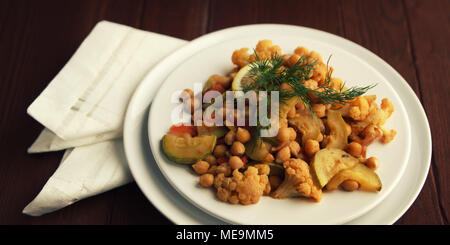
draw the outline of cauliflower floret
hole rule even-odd
[[[369,104],[366,98],[362,96],[358,96],[355,100],[351,102],[349,110],[349,116],[353,119],[357,121],[360,121],[365,120],[369,113]]]
[[[396,135],[397,133],[396,131],[392,129],[390,130],[384,129],[386,128],[381,128],[381,129],[383,132],[383,134],[381,138],[381,142],[384,143],[388,143],[392,141]]]
[[[285,169],[285,179],[277,189],[272,193],[272,197],[281,199],[282,198],[302,196],[311,198],[318,202],[321,200],[322,194],[322,190],[317,187],[312,178],[310,171],[309,165],[304,161],[300,159],[290,159],[284,162],[283,165]]]
[[[259,41],[255,49],[256,54],[258,55],[259,59],[267,59],[275,55],[276,53],[279,57],[280,56],[282,55],[282,51],[280,47],[277,45],[273,45],[272,41],[270,40],[263,40]],[[251,55],[250,57],[250,61],[255,61],[256,59],[255,55]]]
[[[380,106],[382,110],[386,112],[387,116],[388,119],[392,114],[394,110],[394,107],[392,103],[386,98],[385,97],[382,101]]]
[[[300,46],[298,47],[294,50],[295,55],[296,54],[302,56],[307,56],[309,54],[309,50],[307,48]]]
[[[250,56],[250,55],[248,52],[248,48],[242,48],[238,50],[235,50],[232,55],[232,62],[239,67],[242,67],[248,64]]]
[[[328,74],[327,67],[327,65],[323,63],[319,63],[314,66],[314,69],[312,77],[313,80],[317,81],[319,86],[321,86],[323,85]]]
[[[233,170],[232,177],[226,177],[222,174],[218,174],[215,179],[214,185],[217,190],[217,196],[221,201],[228,202],[235,204],[240,203],[244,205],[253,204],[257,203],[266,190],[268,185],[270,189],[270,186],[267,175],[259,173],[260,171],[256,168],[251,166],[243,173],[239,172],[237,169]],[[264,167],[260,167],[264,173],[267,172]]]

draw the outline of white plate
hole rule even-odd
[[[149,131],[150,145],[155,158],[163,174],[179,193],[203,210],[227,222],[238,224],[342,224],[366,212],[382,201],[398,182],[405,168],[410,148],[410,133],[409,120],[401,100],[389,84],[396,81],[391,80],[389,71],[377,69],[359,57],[355,49],[344,47],[337,42],[341,39],[315,30],[297,27],[273,25],[246,27],[244,33],[240,27],[206,35],[188,44],[166,59],[171,63],[162,62],[152,73],[158,73],[162,70],[171,70],[153,101],[152,109],[149,118]],[[335,69],[335,76],[347,81],[348,86],[379,84],[369,93],[378,95],[379,99],[388,97],[395,106],[395,112],[386,125],[387,128],[395,128],[398,132],[395,140],[386,147],[379,144],[370,145],[368,156],[376,155],[383,164],[378,171],[384,186],[379,193],[336,191],[324,194],[321,203],[313,203],[309,200],[296,198],[279,200],[264,196],[257,205],[252,205],[244,208],[240,205],[231,205],[218,200],[211,189],[204,189],[198,185],[198,176],[193,173],[188,166],[177,164],[167,159],[161,148],[161,138],[168,132],[170,125],[174,124],[170,113],[179,107],[179,103],[171,103],[171,99],[177,91],[187,88],[194,89],[194,83],[206,81],[211,74],[225,74],[234,68],[230,58],[233,51],[242,47],[255,47],[258,40],[270,39],[281,47],[285,52],[292,53],[297,46],[301,45],[318,52],[325,57],[333,55],[330,65]]]
[[[126,152],[132,172],[138,184],[150,200],[164,213],[176,223],[202,223],[201,218],[207,219],[206,224],[218,221],[209,219],[207,214],[199,215],[199,210],[190,205],[177,194],[170,190],[165,181],[161,180],[161,175],[156,173],[147,144],[143,139],[145,131],[145,113],[157,86],[172,70],[163,70],[164,66],[173,65],[183,52],[184,48],[164,61],[150,73],[137,90],[130,104],[125,123],[124,139]],[[330,34],[298,27],[274,25],[256,25],[229,29],[214,34],[215,38],[222,36],[227,31],[249,32],[250,29],[268,30],[272,28],[278,29],[289,28],[315,33],[326,38],[332,38],[334,45],[338,45],[342,48],[354,49],[358,56],[367,62],[372,64],[375,69],[382,70],[384,77],[391,81],[400,81],[393,84],[397,92],[401,91],[407,95],[402,95],[403,100],[410,98],[410,104],[418,107],[418,112],[408,115],[416,115],[420,120],[415,119],[414,123],[425,122],[418,127],[422,132],[424,143],[430,147],[424,147],[426,151],[424,155],[412,159],[429,158],[431,146],[427,122],[420,104],[406,83],[396,72],[380,59],[366,50],[348,41]],[[417,189],[408,189],[414,191],[401,201],[406,202],[406,206],[396,206],[400,210],[392,216],[396,219],[402,214],[417,195],[422,185],[428,171],[429,161],[425,161],[424,168],[418,168],[419,181],[410,186],[416,185]],[[382,219],[380,223],[392,223],[392,217],[375,216]],[[318,223],[302,220],[294,220],[290,223]],[[353,213],[343,218],[348,220],[358,215]],[[279,223],[269,221],[271,219],[266,217],[261,223]],[[329,222],[325,221],[320,223],[342,223],[342,219]],[[177,168],[183,170],[185,175],[189,176],[186,170],[177,166]],[[398,113],[401,102],[395,105]],[[210,42],[212,34],[207,38],[202,39]],[[207,192],[203,189],[196,189],[197,192]],[[202,38],[193,43],[201,44]],[[336,53],[332,59],[336,62]],[[331,64],[338,70],[336,64]],[[167,104],[163,109],[167,111]],[[243,223],[257,223],[252,221]],[[376,201],[371,203],[374,207]],[[362,220],[367,216],[361,216]],[[190,216],[191,211],[195,214]],[[382,179],[384,175],[380,172]],[[378,198],[379,203],[382,198]],[[315,204],[307,203],[311,206]],[[362,197],[354,196],[359,199]],[[372,210],[369,214],[375,212]],[[207,196],[212,200],[211,196]]]

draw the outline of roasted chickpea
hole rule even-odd
[[[214,181],[214,176],[212,174],[208,173],[201,175],[200,178],[200,184],[204,187],[211,187],[213,185]]]
[[[248,131],[248,130],[242,128],[238,128],[236,134],[236,139],[240,142],[244,144],[250,140],[251,136],[249,132]]]
[[[358,157],[360,157],[362,152],[362,148],[361,144],[360,144],[356,142],[352,142],[347,145],[347,152],[353,156]]]
[[[291,154],[290,155],[290,150],[288,146],[286,146],[277,152],[276,157],[276,162],[278,163],[282,163],[286,161],[290,158]]]
[[[297,156],[301,149],[301,148],[298,142],[294,141],[292,141],[289,143],[289,147],[291,155],[296,156]]]
[[[229,164],[232,170],[237,169],[243,168],[244,167],[244,163],[240,157],[236,156],[232,156],[229,160]]]
[[[213,155],[217,158],[219,158],[225,156],[227,149],[228,148],[224,145],[216,145],[215,149],[214,150]]]
[[[317,136],[317,140],[318,142],[322,142],[324,138],[323,136],[324,135],[320,133],[318,137]]]
[[[210,164],[208,162],[204,161],[199,161],[192,165],[192,167],[196,173],[200,175],[205,174],[208,170],[210,166]]]
[[[232,155],[239,156],[243,155],[245,152],[245,147],[241,142],[237,141],[233,142],[233,143],[231,147],[231,151],[230,149]]]
[[[300,60],[301,56],[297,54],[294,54],[290,56],[286,63],[288,63],[286,64],[290,67],[294,65]]]
[[[217,165],[211,165],[207,172],[207,173],[214,174],[216,173]]]
[[[203,159],[206,161],[211,165],[215,165],[216,163],[216,158],[212,155],[211,154],[207,156]]]
[[[351,180],[346,180],[341,183],[341,187],[346,191],[354,191],[358,189],[359,187],[359,183],[357,181]]]
[[[375,170],[379,167],[380,164],[378,158],[374,157],[372,157],[368,158],[365,162],[365,165],[370,168],[370,169]]]
[[[326,109],[325,105],[321,104],[314,104],[312,110],[313,108],[314,113],[318,116],[316,117],[322,118],[326,116]]]
[[[350,125],[346,123],[346,131],[347,135],[350,135],[352,131],[352,129]]]
[[[292,141],[296,139],[297,135],[297,134],[294,128],[290,127],[287,129],[289,129],[290,137],[289,135],[289,140]]]
[[[312,156],[320,150],[319,142],[315,140],[309,139],[305,142],[305,152],[308,156]]]
[[[235,140],[236,136],[236,133],[233,131],[231,130],[225,135],[224,140],[225,144],[230,145],[232,145]]]
[[[291,133],[290,129],[286,127],[287,128],[280,128],[278,132],[277,139],[281,142],[285,142],[289,141],[291,137]]]
[[[220,164],[216,169],[216,174],[218,174],[223,173],[226,177],[230,175],[231,173],[231,168],[229,164],[227,163],[223,163],[225,164]]]
[[[295,105],[296,109],[300,110],[304,110],[305,109],[305,105],[304,102],[301,101],[299,102]]]

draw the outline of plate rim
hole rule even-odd
[[[307,27],[291,25],[275,24],[253,24],[249,25],[237,26],[224,29],[209,33],[208,35],[211,36],[220,32],[229,31],[233,29],[240,29],[251,28],[256,26],[260,28],[265,26],[270,27],[277,27],[281,26],[307,29],[308,30],[322,33],[336,37],[350,43],[354,46],[365,51],[369,55],[373,56],[373,58],[378,59],[379,63],[391,70],[404,84],[402,85],[407,85],[410,94],[412,92],[414,98],[419,104],[426,119],[426,114],[420,102],[410,86],[409,85],[400,74],[385,61],[369,50],[349,40],[331,33],[326,32],[319,30]],[[133,168],[130,163],[129,154],[131,154],[127,146],[128,137],[126,136],[127,134],[128,125],[130,124],[130,110],[133,105],[136,99],[136,95],[141,87],[143,87],[144,81],[147,80],[152,71],[163,64],[164,64],[164,61],[171,60],[168,58],[177,54],[179,50],[185,48],[188,44],[183,46],[178,50],[169,55],[150,70],[144,78],[140,85],[137,88],[130,101],[127,111],[124,124],[124,143],[125,151],[130,167],[130,169],[135,179],[137,179],[136,174],[133,170]],[[407,210],[417,197],[421,190],[426,179],[428,171],[422,177],[422,183],[414,195],[416,196],[412,201],[405,209],[403,213]],[[204,35],[197,38],[192,41],[193,42],[201,38],[207,40]],[[155,205],[156,209],[157,208],[168,217],[168,215]],[[159,88],[163,85],[163,80],[156,90],[159,91]],[[427,120],[425,120],[428,127],[429,132],[429,124]],[[429,134],[430,138],[430,143],[431,141],[431,134]],[[146,195],[151,202],[152,200]],[[430,166],[428,162],[428,170]],[[431,143],[429,147],[431,150]],[[144,189],[140,186],[141,190]],[[390,192],[386,197],[389,196]],[[399,217],[402,215],[404,214],[400,214]],[[149,122],[147,120],[147,125]],[[428,157],[431,158],[431,155]],[[400,179],[403,177],[402,175]],[[361,214],[364,215],[365,213]]]

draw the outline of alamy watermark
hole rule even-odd
[[[237,126],[241,127],[248,126],[258,126],[260,129],[260,137],[273,137],[278,134],[279,124],[279,91],[249,91],[244,93],[243,91],[227,91],[223,94],[215,90],[211,90],[204,93],[202,91],[203,88],[201,83],[194,83],[193,97],[188,93],[182,90],[176,91],[171,98],[171,102],[180,104],[171,112],[171,119],[173,124],[182,123],[186,125],[205,126],[209,127],[216,126]]]

